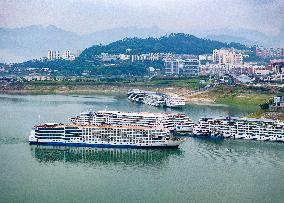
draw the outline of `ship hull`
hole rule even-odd
[[[147,148],[151,149],[156,148],[178,148],[181,143],[181,142],[174,144],[169,144],[149,145],[145,145],[139,144],[135,145],[123,144],[97,144],[79,143],[73,143],[55,142],[41,142],[29,141],[29,144],[32,145],[45,145],[64,146],[81,147],[85,147],[104,148]]]

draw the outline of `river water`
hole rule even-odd
[[[39,122],[68,122],[67,118],[75,115],[84,110],[99,110],[103,109],[125,111],[150,111],[154,112],[165,111],[171,112],[171,109],[163,109],[132,103],[127,100],[125,95],[114,95],[99,94],[91,95],[0,95],[0,202],[284,202],[284,144],[278,143],[237,140],[214,141],[205,139],[190,138],[177,149],[161,150],[126,149],[107,149],[45,146],[30,146],[27,142],[27,138],[32,126]],[[184,112],[194,120],[202,116],[242,116],[254,110],[249,108],[239,107],[187,105],[184,109],[178,112]]]

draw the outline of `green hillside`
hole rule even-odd
[[[14,74],[20,73],[25,75],[27,68],[48,68],[52,71],[52,74],[59,75],[81,75],[86,72],[90,75],[97,75],[110,76],[125,75],[142,76],[147,73],[146,68],[150,66],[158,68],[163,68],[163,61],[137,61],[133,62],[129,61],[113,61],[111,66],[106,65],[106,63],[99,60],[97,56],[102,53],[117,54],[126,53],[127,48],[131,50],[128,54],[159,53],[191,54],[195,55],[204,54],[210,54],[215,49],[219,49],[223,47],[230,48],[232,47],[238,49],[247,50],[251,48],[237,43],[231,43],[229,44],[211,40],[198,38],[192,35],[176,33],[157,38],[149,38],[145,39],[137,38],[128,38],[111,43],[107,45],[95,45],[84,50],[79,57],[73,61],[57,60],[53,61],[43,60],[33,60],[22,63],[14,64],[12,70]]]
[[[213,49],[219,49],[223,47],[229,48],[233,47],[237,49],[245,50],[250,48],[238,43],[231,43],[227,44],[222,42],[199,38],[192,35],[180,33],[173,33],[175,34],[166,35],[160,38],[149,38],[145,39],[135,38],[127,38],[111,43],[107,45],[96,45],[86,49],[80,56],[80,58],[87,59],[92,59],[96,55],[103,53],[115,54],[124,53],[126,52],[126,49],[131,49],[130,55],[131,54],[156,53],[166,53],[187,54],[191,54],[195,55],[212,53]]]

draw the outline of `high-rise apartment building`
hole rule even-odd
[[[216,49],[214,50],[213,51],[212,57],[213,59],[213,63],[223,64],[227,64],[240,65],[243,63],[243,58],[242,54],[238,52],[233,49],[222,49],[218,50]]]
[[[48,50],[47,59],[49,60],[53,60],[53,51],[52,50]]]
[[[63,57],[64,59],[69,60],[70,58],[70,51],[68,50],[64,52]]]
[[[58,51],[57,49],[54,53],[54,59],[58,60],[59,59],[61,58],[60,55],[59,49]]]

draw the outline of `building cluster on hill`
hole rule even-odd
[[[241,65],[236,65],[216,64],[211,64],[201,65],[200,68],[200,75],[223,75],[227,74],[240,75],[244,74],[249,75],[267,75],[270,73],[270,69],[269,71],[266,66],[261,65],[257,65],[253,63],[245,63]]]
[[[245,58],[250,57],[245,51],[232,49],[225,49],[223,48],[218,50],[214,49],[211,55],[201,55],[197,56],[187,55],[184,56],[176,55],[170,58],[164,58],[164,75],[169,76],[176,76],[180,75],[187,76],[199,75],[220,76],[230,75],[237,81],[241,83],[251,83],[254,81],[283,81],[284,77],[284,59],[278,59],[270,60],[270,63],[266,65],[260,65],[256,62],[245,62]],[[156,73],[153,70],[152,73]]]
[[[210,75],[221,76],[228,75],[232,75],[237,78],[238,76],[241,81],[251,81],[248,76],[252,78],[257,77],[268,80],[282,80],[282,76],[283,60],[273,61],[268,65],[258,65],[257,62],[244,62],[246,58],[250,57],[247,51],[241,50],[237,50],[233,48],[222,48],[220,49],[214,49],[211,54],[196,55],[186,54],[164,53],[155,53],[131,54],[132,49],[126,49],[125,53],[116,54],[104,53],[94,56],[94,59],[101,62],[106,67],[111,66],[115,66],[121,63],[151,62],[159,61],[164,63],[164,68],[149,66],[148,71],[149,76],[169,77],[178,76],[187,76]],[[54,60],[59,59],[74,60],[80,53],[78,50],[76,54],[71,54],[70,51],[65,51],[62,57],[57,49],[56,51],[49,50],[47,60]],[[270,49],[270,52],[265,51],[265,53],[269,53],[269,56],[280,56],[284,50],[281,49]],[[257,47],[258,50],[266,49]],[[263,53],[260,51],[256,53]]]
[[[139,62],[152,61],[163,61],[165,67],[164,72],[161,72],[160,68],[150,67],[149,68],[149,73],[155,73],[155,75],[158,71],[160,76],[160,74],[171,75],[198,75],[199,71],[200,61],[198,56],[186,54],[161,53],[157,53],[135,54],[115,54],[101,53],[100,55],[95,57],[97,59],[103,62],[108,62],[113,64],[114,65],[115,63],[119,63],[119,61],[127,61],[131,63]],[[207,57],[206,55],[202,57]]]
[[[64,51],[62,55],[59,50],[52,51],[54,50],[48,50],[47,56],[47,60],[59,60],[61,59],[68,60],[72,61],[73,60],[80,55],[81,51],[79,50],[76,51],[76,54],[72,53],[68,50]]]
[[[102,53],[98,56],[96,56],[96,58],[104,62],[114,62],[118,60],[125,61],[129,61],[133,62],[138,61],[155,61],[160,60],[163,58],[164,54],[162,53],[152,53],[131,55],[129,54],[116,54]]]
[[[192,55],[178,56],[173,57],[164,59],[165,69],[165,75],[198,75],[231,74],[241,74],[246,71],[249,67],[244,66],[243,58],[248,57],[248,55],[243,53],[243,51],[232,49],[227,49],[223,48],[218,50],[214,49],[212,54],[207,54],[196,56]]]
[[[93,76],[98,77],[111,76],[115,77],[144,76],[148,73],[148,77],[160,77],[169,78],[199,76],[199,75],[219,77],[227,75],[237,78],[245,83],[255,80],[274,81],[282,80],[284,71],[284,53],[284,49],[278,48],[270,48],[256,47],[256,52],[246,46],[235,44],[231,44],[236,48],[228,48],[232,45],[213,42],[209,42],[189,36],[177,34],[162,38],[158,40],[143,40],[131,39],[118,41],[112,44],[95,46],[85,50],[81,56],[79,50],[75,53],[68,50],[63,52],[56,50],[48,50],[47,56],[40,60],[33,60],[20,64],[12,65],[10,73],[5,66],[0,67],[0,72],[17,74],[21,75],[36,76],[40,75],[47,76],[67,75],[80,76]],[[73,62],[69,62],[80,56],[80,60]],[[269,59],[278,59],[274,60],[269,63]],[[194,53],[194,55],[184,53]],[[255,60],[255,62],[247,62]],[[204,53],[201,55],[197,54]]]
[[[256,56],[264,58],[275,57],[284,57],[284,48],[267,48],[260,46],[262,47],[258,47],[257,45],[256,49],[255,54],[256,52]]]

